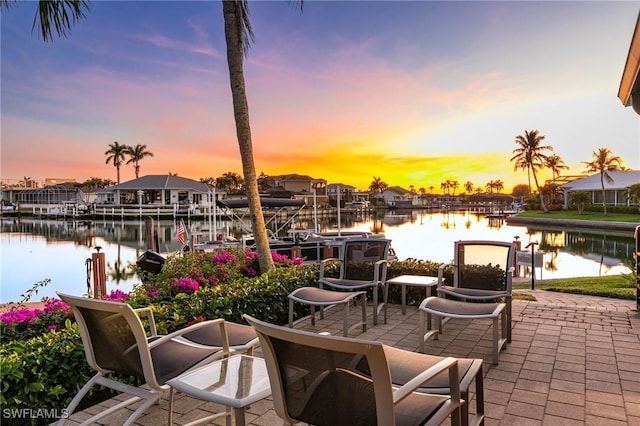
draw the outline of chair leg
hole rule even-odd
[[[425,323],[425,317],[426,315],[424,311],[420,310],[419,329],[418,350],[419,351],[417,352],[424,353],[424,347]]]
[[[510,323],[508,314],[507,314],[503,312],[501,318],[502,316],[502,324],[501,322],[502,328],[502,339],[504,340],[506,336],[506,342],[509,343],[509,338],[510,332],[511,326],[510,328],[511,323]]]
[[[172,426],[173,424],[173,416],[174,396],[174,390],[171,386],[169,392],[169,405],[168,422],[168,426]]]
[[[386,284],[383,284],[383,298],[384,320],[384,324],[387,324],[387,318],[388,292],[388,288]]]
[[[497,365],[498,363],[499,340],[499,331],[498,316],[493,318],[493,341],[492,345],[493,351],[493,364]],[[505,324],[504,319],[504,312],[501,313],[503,319],[502,324]]]
[[[362,328],[363,332],[366,332],[367,325],[366,318],[366,292],[361,295],[361,300],[362,320]]]
[[[343,335],[344,337],[348,337],[348,327],[349,307],[349,301],[343,303]]]
[[[484,424],[484,392],[483,377],[482,366],[475,378],[476,386],[476,419],[478,419],[477,425]]]
[[[512,299],[511,297],[507,297],[505,301],[506,303],[507,325],[507,332],[506,336],[508,344],[509,343],[511,343],[512,339]]]
[[[378,321],[378,290],[377,286],[373,286],[373,326],[377,325]]]

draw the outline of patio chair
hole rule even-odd
[[[251,350],[258,342],[254,329],[245,325],[228,323],[221,319],[201,322],[164,336],[157,335],[153,314],[150,308],[134,309],[129,304],[80,297],[57,293],[60,298],[70,305],[79,328],[88,365],[97,372],[80,390],[65,410],[70,416],[94,385],[100,385],[133,396],[87,420],[82,424],[90,424],[138,401],[144,401],[131,415],[124,424],[129,426],[147,409],[160,399],[164,390],[170,389],[166,382],[193,367],[199,366],[241,350]],[[143,382],[146,386],[136,387],[107,377],[111,372],[127,377],[131,376]],[[237,335],[232,338],[238,344],[234,349],[229,346],[230,330],[235,330]],[[139,315],[146,315],[150,331],[148,336]],[[170,397],[169,420],[172,414],[173,391]],[[59,424],[64,425],[65,419],[61,419]]]
[[[245,320],[255,327],[259,337],[270,381],[274,406],[277,415],[290,425],[302,422],[319,426],[364,425],[436,425],[450,419],[453,426],[460,424],[460,410],[461,404],[458,373],[458,361],[454,358],[445,358],[413,377],[400,387],[392,383],[390,370],[384,344],[379,342],[334,336],[327,336],[270,324],[245,315]],[[448,376],[447,384],[449,391],[444,396],[416,391],[442,373]],[[368,374],[361,373],[355,367],[364,361]]]
[[[479,426],[484,424],[484,401],[483,360],[471,358],[456,358],[458,362],[458,372],[462,404],[461,411],[461,426]],[[409,351],[385,345],[384,350],[388,363],[392,381],[394,385],[401,386],[407,383],[421,372],[430,368],[444,359],[444,357]],[[439,394],[450,394],[449,379],[447,372],[442,372],[432,380],[423,384],[417,391],[426,393]],[[470,394],[470,387],[475,382],[475,413],[472,417],[469,412]],[[363,374],[370,375],[365,362],[357,363],[356,369]]]
[[[515,244],[510,242],[483,240],[461,240],[454,243],[453,277],[453,284],[447,285],[444,281],[444,268],[448,265],[444,264],[439,266],[437,288],[438,296],[447,297],[470,302],[493,302],[503,299],[506,306],[507,332],[507,342],[511,342],[512,306],[512,281],[516,249]]]
[[[293,311],[293,301],[310,305],[313,313],[316,306],[320,306],[320,319],[324,318],[324,308],[331,305],[342,304],[346,306],[351,300],[355,300],[354,295],[348,293],[372,289],[373,311],[373,324],[377,325],[379,312],[384,309],[384,322],[387,322],[385,285],[387,272],[387,262],[391,241],[387,239],[367,238],[350,238],[343,241],[340,251],[340,258],[330,258],[320,261],[319,285],[320,289],[308,290],[312,287],[304,287],[293,292],[289,295],[290,303],[290,324],[292,323]],[[338,277],[325,276],[325,271],[329,262],[339,262],[340,268]],[[382,290],[383,303],[379,304],[379,290]],[[363,330],[366,330],[366,319],[363,319]],[[349,292],[341,297],[340,292]],[[332,289],[324,289],[325,285]]]

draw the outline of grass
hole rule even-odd
[[[563,210],[553,211],[545,213],[539,210],[532,210],[518,213],[517,217],[519,217],[553,219],[565,219],[578,220],[595,221],[618,222],[640,223],[640,214],[616,213],[608,213],[606,216],[600,212],[586,211],[582,214],[578,214],[577,210]]]
[[[536,290],[543,290],[597,296],[635,300],[636,281],[634,275],[619,275],[599,277],[586,277],[559,279],[540,280],[535,282],[535,286]],[[530,289],[530,283],[520,283],[513,285],[514,290],[521,289]]]

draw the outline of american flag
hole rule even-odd
[[[178,224],[177,237],[178,241],[182,244],[186,243],[185,242],[186,229],[184,223],[184,222],[181,218],[179,225]]]

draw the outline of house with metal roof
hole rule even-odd
[[[209,205],[209,194],[213,193],[214,188],[207,184],[191,179],[173,175],[149,175],[95,191],[96,205],[145,205],[168,206],[192,206]]]
[[[604,178],[605,198],[605,203],[609,206],[630,206],[630,201],[628,195],[628,189],[631,185],[640,184],[640,170],[627,170],[623,171],[611,171],[607,172],[612,179],[611,183]],[[591,197],[592,203],[602,205],[603,201],[602,194],[602,185],[600,172],[590,176],[574,180],[561,186],[564,193],[564,208],[568,208],[568,202],[571,192],[584,191],[591,193]]]
[[[389,187],[382,192],[382,196],[384,200],[386,206],[397,207],[403,206],[405,207],[413,205],[416,198],[415,194],[399,186],[393,186]]]

